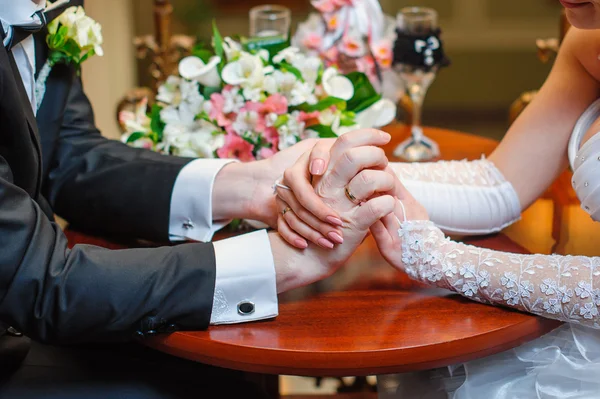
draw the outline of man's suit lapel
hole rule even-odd
[[[25,89],[22,79],[12,52],[7,52],[3,45],[0,43],[0,51],[6,52],[18,92],[18,96],[22,106],[22,109],[26,117],[30,130],[31,141],[34,143],[38,159],[38,180],[37,185],[39,189],[41,183],[42,165],[42,161],[41,146],[39,140],[39,136],[37,122],[30,102]],[[4,39],[4,31],[0,27],[0,38]]]
[[[34,35],[35,49],[36,64],[35,79],[37,80],[38,76],[46,61],[48,57],[48,48],[46,45],[46,39],[48,32],[46,27],[39,32]]]
[[[39,136],[37,124],[33,110],[22,81],[20,73],[13,55],[11,52],[8,52],[8,58],[16,81],[16,85],[19,93],[19,97],[29,124],[30,128],[32,132],[33,140],[38,152],[39,157],[41,160],[41,155],[39,142],[38,137]]]

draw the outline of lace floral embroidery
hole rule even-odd
[[[595,328],[600,328],[599,312],[600,300],[600,257],[591,258],[579,256],[533,255],[511,254],[479,248],[451,241],[431,222],[427,221],[403,222],[398,232],[402,240],[402,260],[405,271],[414,279],[433,285],[449,289],[478,302],[506,306],[561,321],[578,323]]]

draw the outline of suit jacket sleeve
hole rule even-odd
[[[121,340],[153,330],[157,332],[166,331],[167,326],[183,329],[204,329],[209,325],[215,284],[215,256],[212,244],[189,244],[168,248],[113,251],[91,246],[78,246],[68,250],[66,239],[58,226],[50,221],[31,197],[12,182],[12,173],[5,159],[0,157],[0,285],[0,320],[21,330],[27,335],[42,341],[55,343],[100,340]]]
[[[66,107],[58,144],[44,189],[44,193],[57,213],[79,229],[97,233],[142,238],[160,242],[168,242],[168,236],[171,196],[176,179],[180,171],[191,160],[182,158],[165,156],[146,150],[132,148],[120,142],[104,138],[96,127],[92,107],[83,90],[80,77],[74,76]]]

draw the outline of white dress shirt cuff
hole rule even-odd
[[[192,240],[196,241],[207,242],[211,240],[215,232],[227,225],[231,220],[219,221],[213,221],[212,212],[212,194],[214,182],[217,175],[224,166],[237,161],[230,159],[199,159],[191,162],[182,169],[176,179],[172,195],[170,211],[169,234],[172,241]]]
[[[214,247],[216,259],[216,281],[211,320],[211,324],[232,324],[273,318],[278,315],[278,305],[275,267],[269,239],[265,229],[229,239],[214,242]]]

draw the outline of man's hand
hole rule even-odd
[[[315,139],[308,139],[277,153],[269,159],[247,163],[232,163],[224,167],[216,177],[214,185],[212,198],[213,220],[248,219],[260,221],[272,227],[277,227],[277,212],[273,187],[274,183],[282,177],[285,170],[293,165],[299,159],[301,155],[311,150],[319,140]]]

